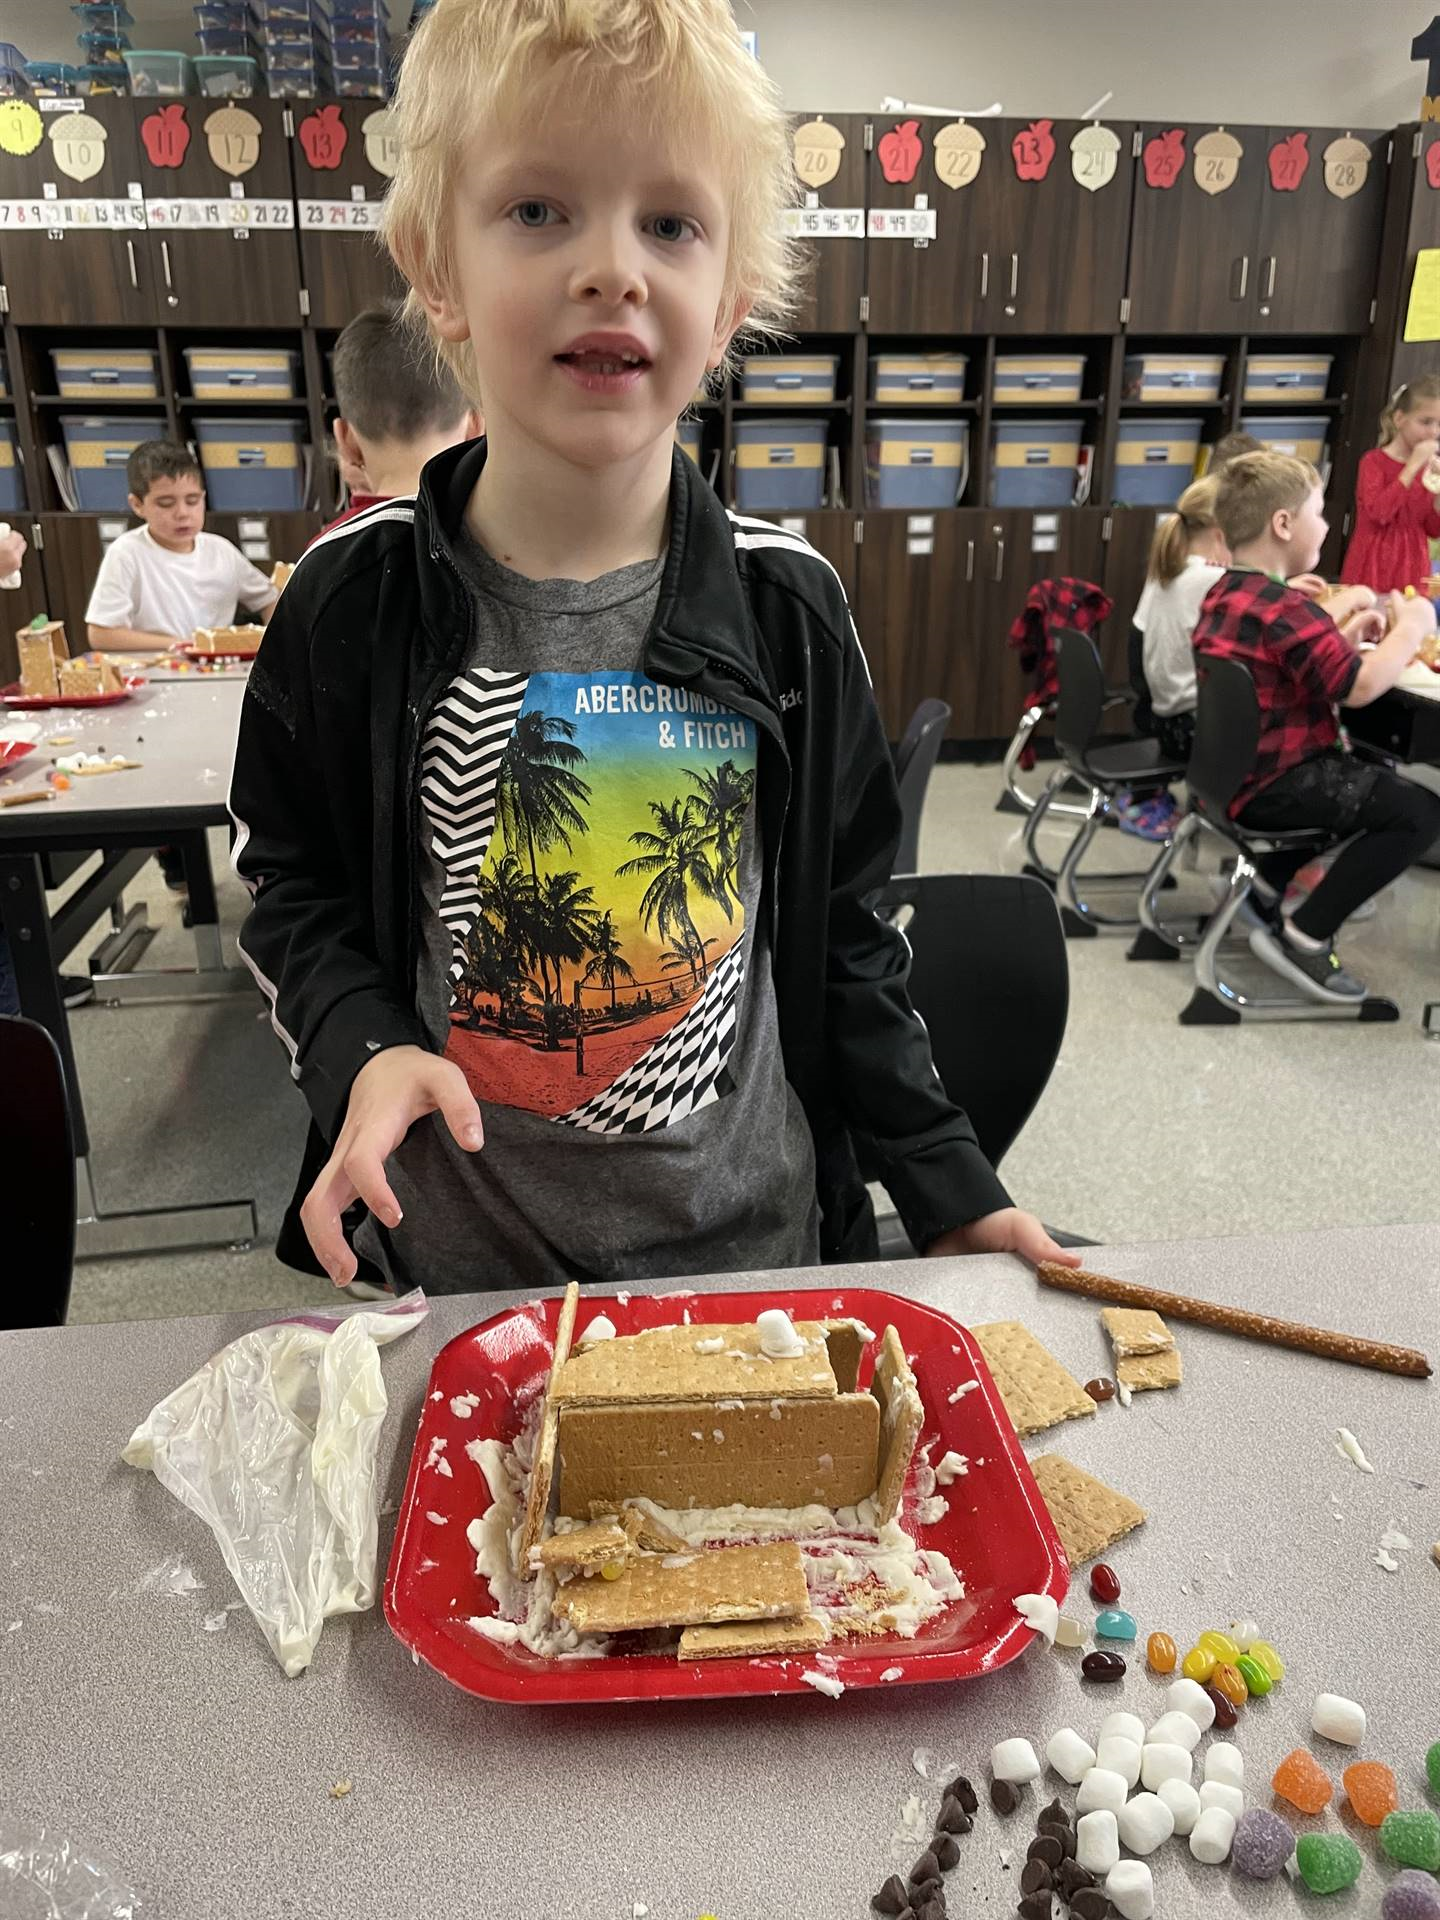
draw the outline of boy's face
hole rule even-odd
[[[1311,572],[1317,565],[1329,528],[1324,512],[1323,490],[1317,485],[1299,510],[1292,514],[1278,513],[1275,517],[1275,530],[1288,544],[1287,576]]]
[[[129,504],[132,512],[145,522],[152,536],[163,545],[188,549],[203,528],[205,513],[205,493],[198,473],[190,473],[173,478],[163,477],[152,482],[144,498],[129,494]]]
[[[445,338],[471,340],[492,443],[530,443],[574,465],[593,470],[625,462],[668,443],[706,368],[717,365],[740,316],[720,313],[728,248],[728,217],[703,155],[680,155],[612,117],[587,118],[546,113],[542,133],[474,140],[460,169],[453,196],[455,292],[429,304]]]

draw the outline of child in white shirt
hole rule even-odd
[[[145,524],[118,537],[104,555],[86,613],[89,645],[94,649],[133,652],[164,652],[191,638],[196,629],[230,626],[241,604],[267,622],[279,594],[272,584],[230,541],[204,531],[205,489],[193,455],[183,446],[156,439],[138,444],[126,463],[130,510]]]
[[[1229,552],[1214,514],[1219,477],[1207,476],[1185,489],[1173,514],[1158,525],[1151,548],[1144,621],[1143,668],[1153,707],[1155,731],[1167,758],[1188,762],[1194,734],[1198,684],[1191,638],[1207,595],[1229,566]]]

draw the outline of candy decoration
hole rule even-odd
[[[1030,1742],[1023,1738],[1010,1738],[993,1745],[991,1757],[991,1768],[994,1779],[1018,1783],[1024,1783],[1039,1778],[1041,1771],[1040,1763]]]
[[[1077,1786],[1098,1761],[1096,1751],[1074,1730],[1067,1727],[1059,1730],[1052,1736],[1045,1749],[1045,1757],[1049,1766],[1070,1784]]]
[[[1112,1640],[1132,1641],[1136,1638],[1137,1630],[1134,1618],[1128,1612],[1118,1609],[1106,1609],[1098,1615],[1095,1624],[1096,1637]]]
[[[1407,1868],[1395,1876],[1386,1891],[1381,1906],[1382,1920],[1440,1920],[1440,1887],[1431,1875]]]
[[[1177,1779],[1187,1782],[1191,1779],[1192,1763],[1191,1754],[1181,1746],[1151,1742],[1143,1749],[1141,1779],[1146,1790],[1154,1792],[1167,1780]]]
[[[1085,1679],[1104,1684],[1123,1680],[1126,1670],[1126,1662],[1119,1654],[1097,1650],[1083,1656],[1081,1665],[1082,1674]]]
[[[1253,1640],[1247,1650],[1250,1657],[1259,1662],[1274,1683],[1283,1679],[1285,1670],[1283,1662],[1272,1644],[1262,1640]]]
[[[1121,1583],[1113,1568],[1105,1563],[1098,1563],[1092,1570],[1089,1583],[1092,1597],[1103,1606],[1111,1606],[1120,1599]]]
[[[1425,168],[1428,185],[1434,190],[1440,190],[1440,142],[1431,144],[1427,149],[1425,156]]]
[[[1152,1632],[1147,1641],[1147,1663],[1150,1669],[1157,1673],[1167,1674],[1174,1671],[1177,1663],[1177,1648],[1172,1637],[1162,1632]]]
[[[48,136],[57,169],[67,177],[82,184],[99,173],[104,164],[108,130],[102,122],[86,113],[53,117],[48,130]]]
[[[1086,1814],[1103,1810],[1115,1814],[1125,1805],[1128,1795],[1127,1783],[1122,1775],[1096,1766],[1083,1777],[1077,1793],[1076,1814]]]
[[[1096,1742],[1112,1736],[1121,1738],[1143,1747],[1147,1737],[1144,1724],[1137,1715],[1122,1710],[1110,1713],[1099,1725]]]
[[[1318,1814],[1329,1804],[1333,1796],[1333,1785],[1328,1775],[1308,1749],[1296,1748],[1282,1760],[1271,1779],[1272,1791],[1306,1814]]]
[[[1238,1655],[1234,1665],[1251,1697],[1263,1697],[1272,1690],[1273,1681],[1263,1665],[1248,1652]]]
[[[339,167],[348,141],[348,135],[339,104],[332,102],[315,109],[302,120],[298,129],[298,138],[310,167],[316,171],[333,171]]]
[[[912,119],[898,123],[882,136],[876,147],[884,179],[890,184],[907,184],[914,180],[923,151],[918,134],[919,120]]]
[[[1213,1704],[1215,1716],[1214,1725],[1223,1730],[1228,1731],[1236,1725],[1238,1717],[1238,1707],[1226,1693],[1212,1685],[1206,1687],[1204,1691]]]
[[[1156,190],[1168,190],[1174,187],[1185,162],[1185,129],[1173,128],[1150,137],[1143,147],[1142,163],[1147,185]]]
[[[1434,1873],[1440,1872],[1440,1817],[1428,1810],[1389,1812],[1380,1825],[1380,1844],[1385,1853],[1400,1864]]]
[[[1397,1810],[1399,1805],[1397,1784],[1393,1771],[1382,1762],[1354,1762],[1342,1773],[1342,1786],[1353,1810],[1362,1823],[1373,1828],[1381,1826],[1387,1815]]]
[[[1203,1778],[1207,1782],[1224,1782],[1235,1787],[1244,1787],[1244,1761],[1240,1750],[1233,1743],[1214,1741],[1206,1752]]]
[[[1217,1717],[1214,1701],[1204,1688],[1188,1677],[1173,1682],[1166,1690],[1165,1700],[1167,1709],[1186,1713],[1204,1731],[1209,1729]]]
[[[1057,1621],[1055,1636],[1055,1644],[1067,1648],[1079,1648],[1089,1636],[1083,1623],[1063,1614]]]
[[[1097,1768],[1118,1774],[1125,1780],[1127,1789],[1133,1789],[1139,1781],[1142,1761],[1142,1746],[1122,1737],[1111,1735],[1100,1739],[1097,1744],[1096,1761]]]
[[[1243,1619],[1230,1622],[1229,1633],[1240,1651],[1247,1651],[1255,1640],[1260,1638],[1260,1630],[1257,1623],[1252,1620]]]
[[[1198,1647],[1213,1652],[1217,1662],[1233,1662],[1238,1656],[1240,1649],[1237,1643],[1228,1635],[1217,1630],[1208,1630],[1200,1635],[1197,1642]]]
[[[986,149],[984,137],[978,129],[964,122],[956,121],[941,127],[935,135],[933,145],[935,170],[942,183],[953,191],[973,183],[981,167]]]
[[[141,138],[152,167],[162,170],[178,169],[182,165],[190,140],[191,132],[183,102],[173,101],[145,116],[140,125]]]
[[[1235,1832],[1236,1822],[1229,1812],[1217,1805],[1202,1811],[1189,1837],[1189,1845],[1192,1856],[1198,1861],[1209,1864],[1220,1864],[1229,1854]]]
[[[1130,1799],[1116,1816],[1121,1841],[1131,1853],[1147,1855],[1172,1836],[1175,1826],[1173,1812],[1155,1792],[1143,1792]]]
[[[1216,1656],[1211,1649],[1197,1645],[1186,1654],[1181,1666],[1182,1674],[1202,1685],[1209,1681],[1218,1662]]]
[[[1115,1397],[1116,1390],[1115,1383],[1107,1376],[1098,1376],[1084,1383],[1084,1391],[1097,1404],[1105,1404]]]
[[[1354,1884],[1362,1869],[1362,1856],[1354,1841],[1344,1834],[1304,1834],[1296,1845],[1296,1858],[1301,1876],[1312,1892],[1326,1894],[1342,1890]]]
[[[1046,178],[1055,155],[1056,145],[1053,134],[1053,119],[1038,119],[1012,137],[1011,148],[1017,178],[1023,182],[1041,182]]]
[[[1244,1705],[1248,1697],[1245,1681],[1235,1666],[1227,1660],[1223,1660],[1216,1666],[1209,1683],[1212,1691],[1220,1692],[1235,1708]]]
[[[1312,1712],[1311,1726],[1314,1732],[1339,1744],[1357,1746],[1363,1741],[1366,1731],[1366,1717],[1363,1707],[1345,1697],[1322,1692],[1316,1698]]]
[[[1283,1870],[1295,1847],[1294,1835],[1287,1822],[1270,1809],[1249,1809],[1237,1821],[1232,1846],[1232,1859],[1237,1870],[1254,1879],[1265,1880],[1276,1878]]]
[[[1425,1763],[1428,1782],[1432,1792],[1440,1797],[1440,1741],[1436,1741],[1427,1751]]]
[[[1143,1861],[1120,1861],[1111,1869],[1104,1882],[1105,1895],[1124,1920],[1149,1920],[1156,1908],[1152,1873]]]
[[[1105,1875],[1117,1864],[1119,1857],[1119,1838],[1116,1814],[1108,1809],[1098,1809],[1081,1816],[1077,1823],[1075,1857],[1078,1865],[1091,1874]]]
[[[1201,1729],[1189,1715],[1179,1710],[1171,1710],[1162,1714],[1145,1735],[1145,1744],[1157,1743],[1182,1746],[1187,1753],[1193,1753],[1201,1737]]]
[[[1298,190],[1308,170],[1311,158],[1308,147],[1309,135],[1304,131],[1296,131],[1272,146],[1267,157],[1268,169],[1272,186],[1276,192],[1292,192]]]
[[[1171,1811],[1174,1821],[1174,1831],[1177,1836],[1186,1837],[1191,1833],[1201,1812],[1198,1793],[1190,1783],[1178,1778],[1163,1780],[1155,1790],[1157,1795]]]
[[[1199,1787],[1199,1799],[1202,1812],[1212,1807],[1222,1807],[1237,1823],[1244,1809],[1244,1798],[1242,1790],[1237,1786],[1218,1780],[1207,1780]]]

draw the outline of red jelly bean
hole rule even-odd
[[[1237,1724],[1238,1715],[1236,1707],[1226,1695],[1214,1686],[1206,1685],[1203,1690],[1211,1700],[1215,1707],[1215,1727],[1224,1730],[1229,1730]]]
[[[1089,1583],[1092,1596],[1098,1602],[1104,1605],[1112,1605],[1119,1599],[1121,1592],[1121,1583],[1116,1573],[1108,1564],[1098,1563],[1092,1570]]]

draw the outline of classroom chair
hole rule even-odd
[[[933,698],[922,701],[913,713],[893,759],[902,813],[902,830],[893,868],[895,874],[908,874],[918,871],[919,839],[926,793],[953,710],[944,701]]]
[[[76,1215],[76,1163],[63,1070],[58,1048],[47,1030],[29,1018],[0,1016],[0,1166],[4,1166],[7,1200],[4,1240],[8,1285],[0,1302],[0,1330],[63,1325],[68,1309],[75,1249]]]

